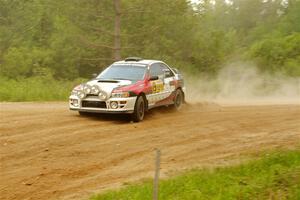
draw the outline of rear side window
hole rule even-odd
[[[174,75],[174,74],[170,69],[169,67],[162,63],[155,63],[150,66],[150,76],[158,76],[158,77],[163,79],[164,78],[173,77]]]
[[[162,69],[163,73],[164,72],[166,76],[166,78],[171,77],[175,76],[174,75],[174,74],[170,69],[169,67],[162,63],[160,63],[160,65]]]

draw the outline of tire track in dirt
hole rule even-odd
[[[188,105],[180,112],[173,112],[167,108],[161,108],[151,111],[142,123],[130,123],[128,116],[104,115],[95,115],[83,117],[74,112],[69,111],[65,103],[53,102],[55,103],[0,103],[0,156],[0,199],[80,199],[89,197],[92,193],[119,186],[126,182],[134,181],[152,176],[153,170],[153,150],[159,147],[162,151],[162,176],[167,176],[170,172],[198,166],[206,166],[223,165],[239,159],[241,155],[245,155],[275,148],[292,148],[299,145],[300,137],[300,105],[233,106],[224,107],[213,104],[196,104]]]

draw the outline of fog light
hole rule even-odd
[[[110,101],[110,105],[112,109],[117,109],[118,107],[118,103],[116,101],[112,101],[111,103]]]
[[[85,97],[85,93],[81,91],[78,91],[78,94],[77,94],[80,99],[86,98]]]
[[[83,89],[83,90],[85,93],[86,94],[90,94],[91,92],[91,86],[89,85],[85,85]]]
[[[98,95],[100,100],[105,101],[107,99],[107,95],[104,91],[100,91]]]
[[[79,105],[78,100],[76,99],[71,99],[71,104],[76,107],[80,106]]]
[[[93,85],[95,86],[92,86],[91,91],[92,94],[97,95],[98,95],[100,90],[98,86],[97,85]]]

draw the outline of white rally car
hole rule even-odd
[[[73,89],[69,98],[69,105],[71,110],[79,111],[80,115],[86,112],[113,113],[128,113],[132,115],[133,121],[137,122],[143,120],[145,111],[155,107],[170,105],[179,110],[184,102],[185,92],[184,82],[182,75],[175,69],[170,68],[168,65],[161,61],[155,60],[146,60],[134,57],[130,57],[122,61],[115,62],[103,71],[94,79],[83,84],[78,85]]]

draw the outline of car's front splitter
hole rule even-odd
[[[130,114],[134,112],[133,110],[109,110],[105,109],[107,110],[90,109],[74,108],[70,108],[70,110],[83,112],[96,113],[102,113],[117,114],[125,113]]]

